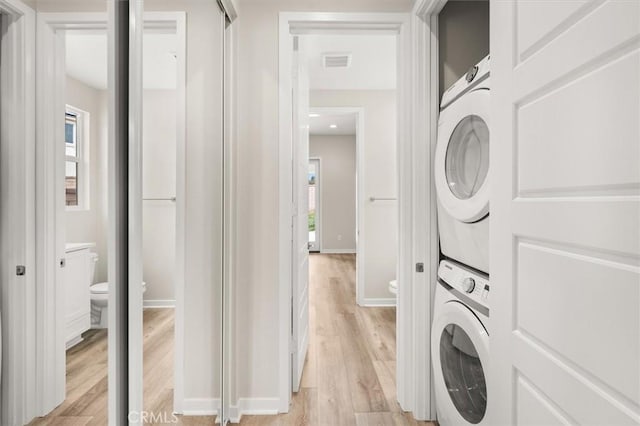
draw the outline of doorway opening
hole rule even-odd
[[[322,186],[321,181],[322,177],[320,157],[309,157],[308,187],[308,225],[309,239],[308,248],[309,252],[321,253],[322,247],[321,238],[322,236],[322,211],[321,196]]]
[[[281,73],[281,93],[287,93],[290,86],[293,91],[293,105],[281,99],[281,142],[293,141],[292,157],[280,159],[293,165],[289,170],[281,169],[281,218],[284,231],[290,220],[289,206],[282,202],[293,194],[295,208],[300,211],[299,204],[308,202],[308,157],[320,156],[309,151],[313,120],[321,118],[317,108],[355,109],[362,131],[353,136],[367,141],[358,150],[352,169],[353,184],[343,181],[343,187],[352,187],[351,205],[358,222],[351,235],[358,246],[348,252],[327,253],[328,203],[326,199],[329,164],[321,155],[322,191],[322,247],[320,253],[307,255],[308,223],[305,215],[305,251],[295,229],[299,222],[293,215],[293,247],[286,247],[287,236],[281,234],[281,252],[291,269],[281,269],[281,275],[290,286],[287,290],[290,322],[281,314],[288,329],[286,341],[292,340],[293,353],[287,352],[287,367],[282,372],[282,412],[289,411],[283,401],[289,401],[294,390],[294,406],[301,396],[316,392],[321,394],[325,385],[344,389],[344,397],[335,398],[352,404],[319,407],[325,422],[354,422],[357,409],[365,417],[391,415],[391,410],[400,407],[396,390],[396,318],[395,297],[389,290],[389,282],[405,276],[407,257],[401,252],[398,242],[404,209],[400,196],[408,170],[400,166],[407,161],[406,145],[396,142],[403,140],[403,120],[408,117],[399,112],[402,98],[407,85],[403,82],[404,24],[405,15],[377,16],[388,25],[366,23],[372,28],[352,30],[341,19],[352,23],[358,20],[355,14],[337,14],[322,18],[308,14],[281,14],[281,46],[280,69],[294,69],[293,74]],[[314,371],[326,371],[327,349],[347,356],[374,353],[367,349],[375,337],[366,326],[377,327],[388,340],[381,345],[388,353],[361,358],[359,368],[345,370],[321,379]],[[363,69],[377,71],[359,75],[355,66],[362,66],[357,47],[372,41],[377,44],[370,52],[388,44],[393,54],[384,57],[385,63]],[[328,76],[321,85],[328,82],[347,83],[341,87],[308,90],[314,83],[314,66],[327,71]],[[362,87],[357,84],[383,84],[387,79],[385,64],[392,68],[392,87],[382,88]],[[354,79],[342,78],[333,64],[341,64],[356,75]],[[356,388],[363,379],[371,382],[369,395],[361,395]],[[308,45],[318,45],[320,52],[315,62],[308,57]],[[391,232],[391,241],[376,235],[376,229]],[[387,358],[393,365],[386,370],[375,361]],[[389,102],[383,101],[384,96],[374,96],[366,91],[386,92]],[[375,262],[378,269],[367,269],[366,258]],[[354,44],[352,52],[344,47],[347,40]],[[356,273],[356,262],[366,259]],[[304,158],[304,172],[297,174]],[[356,275],[364,277],[356,287]],[[384,253],[375,251],[381,247],[390,251]],[[287,115],[294,119],[288,128]],[[320,28],[312,28],[318,18]],[[341,365],[351,365],[345,357]],[[410,281],[405,279],[406,288],[410,289]]]

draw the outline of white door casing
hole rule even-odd
[[[492,425],[547,424],[598,424],[623,425],[640,423],[640,108],[640,2],[623,0],[601,1],[492,1],[491,6],[492,107],[491,188],[491,285],[492,299],[490,325],[491,369],[488,386],[488,413]]]
[[[309,97],[308,74],[303,52],[303,38],[295,36],[293,40],[294,46],[292,77],[293,127],[292,131],[293,139],[293,159],[292,164],[293,182],[293,207],[292,226],[293,230],[292,251],[292,312],[293,316],[292,331],[292,392],[298,392],[309,341],[309,290],[308,215],[308,189],[309,151]]]

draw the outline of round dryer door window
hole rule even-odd
[[[489,90],[480,89],[464,95],[440,113],[438,132],[434,163],[434,179],[439,201],[442,206],[454,219],[467,223],[471,223],[481,220],[489,214],[490,146],[490,122],[489,117],[490,101]]]
[[[478,424],[484,417],[487,405],[487,392],[484,369],[478,353],[468,334],[459,326],[455,324],[448,324],[442,331],[440,341],[440,363],[446,388],[451,399],[459,414],[467,421],[472,424]]]
[[[445,163],[445,174],[450,191],[459,199],[466,200],[474,196],[485,182],[489,169],[489,128],[482,118],[476,115],[465,116],[458,124],[450,137],[447,149]]]

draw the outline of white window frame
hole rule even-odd
[[[77,162],[77,194],[78,204],[74,206],[66,205],[66,195],[65,198],[65,207],[66,211],[86,211],[90,210],[90,119],[90,113],[67,104],[65,107],[65,121],[67,112],[73,114],[77,117],[76,142],[76,156],[69,156],[65,154],[65,171],[66,169],[66,162]]]

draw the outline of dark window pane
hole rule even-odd
[[[65,154],[68,156],[77,156],[77,116],[67,113],[65,117]]]

